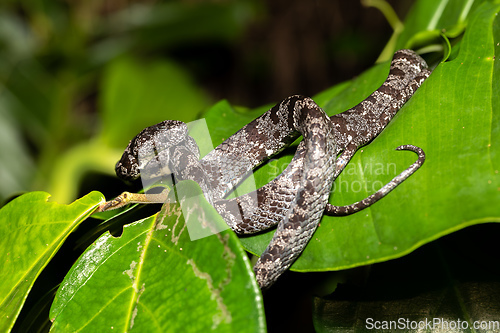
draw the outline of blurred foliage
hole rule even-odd
[[[212,101],[178,62],[168,59],[168,52],[181,46],[199,43],[231,45],[238,38],[259,9],[259,3],[247,1],[229,2],[164,2],[144,1],[131,4],[121,1],[18,1],[0,4],[0,120],[3,143],[0,153],[0,201],[22,191],[37,189],[50,189],[55,199],[64,202],[74,199],[78,193],[78,184],[86,172],[97,171],[110,175],[113,171],[113,165],[130,136],[147,126],[167,118],[176,118],[186,121],[195,119],[197,114]],[[105,155],[107,161],[98,161]]]

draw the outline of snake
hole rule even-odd
[[[352,214],[377,202],[422,166],[426,157],[421,148],[411,145],[399,146],[396,150],[409,150],[418,154],[417,161],[376,192],[363,200],[348,206],[335,206],[328,203],[332,185],[359,147],[366,145],[378,135],[427,78],[431,73],[425,61],[413,50],[399,50],[393,55],[388,76],[381,86],[359,104],[348,110],[330,117],[309,97],[298,95],[288,97],[239,130],[202,158],[195,141],[188,133],[187,124],[176,120],[166,120],[143,130],[131,140],[115,167],[117,176],[126,180],[135,180],[141,176],[141,169],[155,170],[159,175],[173,173],[177,181],[191,179],[199,184],[207,201],[215,208],[232,230],[239,234],[254,234],[277,225],[273,238],[254,266],[256,279],[261,289],[268,289],[289,268],[302,252],[316,230],[323,215],[339,216]],[[290,163],[284,171],[269,183],[254,191],[231,199],[225,198],[254,169],[286,148],[301,136],[303,137]],[[126,193],[103,205],[102,210],[112,209],[131,202]]]

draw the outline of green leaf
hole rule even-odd
[[[348,217],[323,217],[319,228],[301,256],[291,268],[298,271],[315,271],[338,270],[387,260],[407,254],[425,243],[472,224],[500,221],[500,185],[499,174],[500,156],[496,142],[500,142],[498,63],[498,57],[500,36],[496,16],[500,6],[492,2],[486,2],[475,11],[455,59],[439,66],[378,138],[358,152],[336,182],[329,202],[338,205],[350,204],[363,199],[389,181],[416,160],[415,154],[408,152],[397,152],[393,149],[402,144],[412,144],[422,147],[428,156],[422,168],[385,198],[368,209]],[[338,113],[353,105],[352,100],[360,101],[377,88],[387,75],[388,63],[374,68],[340,91],[323,105],[328,114]],[[254,178],[268,181],[282,170],[291,157],[285,155],[259,169]],[[250,252],[260,254],[268,244],[274,231],[243,238],[242,243]]]
[[[46,202],[50,194],[43,192],[33,192],[21,196],[10,202],[0,210],[0,256],[2,260],[2,268],[0,272],[0,296],[0,332],[8,331],[13,325],[33,284],[40,273],[57,251],[70,233],[104,200],[101,194],[97,192],[93,192],[69,205],[61,205],[54,202]]]
[[[205,223],[228,227],[216,212],[203,198],[193,205],[165,204],[161,213],[125,226],[122,236],[115,238],[108,234],[101,236],[80,258],[63,281],[50,312],[50,318],[54,322],[52,330],[91,332],[108,330],[148,332],[206,332],[212,330],[219,332],[265,332],[263,308],[260,291],[257,286],[247,256],[233,232],[229,230],[192,241],[188,230],[194,224]],[[192,182],[182,182],[193,194],[196,198],[203,197],[200,188]],[[185,218],[188,222],[186,229]]]

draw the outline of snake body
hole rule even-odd
[[[354,108],[330,117],[310,98],[297,95],[288,97],[265,113],[242,128],[200,160],[196,144],[187,134],[187,126],[179,121],[167,120],[144,130],[131,141],[116,166],[116,174],[123,179],[136,179],[146,166],[144,160],[149,166],[157,164],[156,170],[161,173],[173,172],[178,180],[190,179],[198,182],[205,196],[234,231],[240,234],[251,234],[278,224],[274,237],[254,267],[257,281],[261,288],[268,288],[296,260],[314,233],[323,214],[336,215],[345,215],[367,207],[385,195],[422,165],[424,158],[422,150],[410,145],[400,147],[419,153],[419,160],[375,194],[364,200],[349,206],[338,207],[327,204],[332,184],[359,147],[368,143],[383,130],[396,113],[430,74],[425,61],[411,50],[400,50],[394,55],[388,77],[381,87]],[[240,183],[247,173],[288,146],[302,134],[303,138],[294,157],[286,169],[270,183],[255,191],[230,200],[224,199],[231,190]]]

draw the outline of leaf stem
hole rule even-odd
[[[368,7],[373,7],[378,9],[384,16],[392,28],[393,32],[392,36],[377,60],[376,63],[387,61],[391,59],[393,53],[397,38],[403,30],[404,26],[394,10],[387,1],[383,0],[361,0],[362,5]]]
[[[376,8],[382,12],[388,22],[391,26],[395,33],[400,32],[404,26],[394,10],[387,1],[383,0],[361,0],[362,5],[368,7],[372,7]]]

